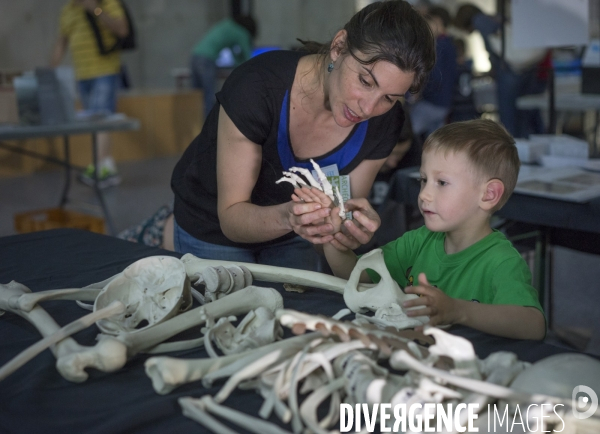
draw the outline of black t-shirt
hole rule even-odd
[[[236,68],[227,79],[217,97],[217,101],[206,120],[201,132],[188,147],[174,169],[171,184],[175,196],[174,215],[178,225],[198,239],[215,244],[248,248],[277,242],[294,236],[294,232],[266,243],[254,244],[236,243],[225,237],[221,230],[217,214],[216,150],[219,109],[221,105],[241,133],[251,141],[262,146],[262,164],[258,179],[251,196],[251,203],[262,206],[275,205],[290,201],[293,188],[289,183],[275,183],[291,165],[313,169],[309,161],[295,159],[289,141],[289,93],[292,87],[299,59],[307,53],[288,51],[271,51],[253,58]],[[338,147],[324,155],[313,159],[323,167],[337,162],[340,175],[348,174],[364,159],[382,159],[388,156],[399,138],[404,118],[401,104],[397,103],[387,113],[356,125],[350,134]]]

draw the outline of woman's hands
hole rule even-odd
[[[330,215],[332,210],[328,207],[324,206],[320,203],[312,201],[308,202],[303,201],[296,197],[293,202],[289,202],[288,219],[290,226],[295,233],[314,244],[324,244],[333,240],[333,226],[326,221]]]
[[[306,239],[316,244],[330,243],[337,249],[341,251],[353,250],[364,244],[368,243],[372,238],[375,231],[379,228],[381,221],[378,215],[365,198],[351,199],[345,203],[346,211],[352,212],[353,220],[342,220],[338,213],[340,207],[335,207],[330,198],[325,193],[315,188],[304,187],[294,190],[293,200],[294,206],[301,204],[307,205],[314,204],[320,204],[323,210],[330,210],[330,214],[325,216],[322,220],[310,218],[312,227],[301,229],[313,235],[312,239],[307,238],[294,229],[298,233]]]

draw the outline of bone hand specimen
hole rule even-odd
[[[312,158],[310,160],[317,175],[318,181],[314,178],[310,170],[299,167],[290,167],[288,171],[283,171],[284,177],[280,178],[276,183],[287,182],[291,183],[295,188],[299,188],[310,185],[310,186],[318,189],[326,194],[335,206],[339,206],[340,209],[338,214],[342,219],[346,219],[346,213],[342,196],[336,185],[335,191],[325,174],[317,163]],[[308,182],[306,182],[294,172],[302,174]]]

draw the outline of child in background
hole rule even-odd
[[[419,298],[405,302],[404,307],[422,307],[408,312],[409,316],[430,315],[430,325],[462,324],[490,334],[519,339],[543,339],[545,335],[545,318],[535,289],[531,285],[531,274],[525,261],[502,233],[490,227],[491,215],[506,203],[516,185],[520,164],[513,138],[498,124],[490,120],[479,119],[445,125],[430,135],[424,144],[420,172],[421,189],[418,206],[424,218],[425,225],[382,247],[386,265],[391,275],[407,293],[418,294]],[[324,252],[331,269],[337,277],[348,278],[358,259],[354,252],[345,248],[334,240],[324,246]],[[372,230],[379,226],[379,219],[372,209],[364,202],[352,204],[355,220]],[[304,188],[295,190],[296,196],[306,201],[317,201],[329,206],[327,196],[318,191]],[[378,275],[370,270],[361,276],[363,282],[378,281]],[[338,230],[342,223],[334,209],[331,213],[331,224]]]

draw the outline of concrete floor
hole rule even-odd
[[[550,272],[552,276],[553,288],[553,329],[548,339],[556,343],[558,335],[574,330],[576,337],[589,336],[585,350],[590,353],[600,355],[600,282],[600,256],[587,254],[563,248],[553,248],[553,268]],[[160,206],[172,203],[173,197],[170,187],[171,172],[179,157],[167,157],[157,159],[120,163],[119,168],[123,181],[121,185],[104,191],[107,206],[113,218],[117,233],[139,223],[153,214]],[[56,207],[59,202],[64,181],[64,173],[60,169],[12,178],[0,178],[0,236],[15,235],[13,215],[21,212]],[[69,208],[94,214],[101,215],[95,196],[92,190],[73,179],[72,183]],[[571,339],[572,343],[581,339]]]

